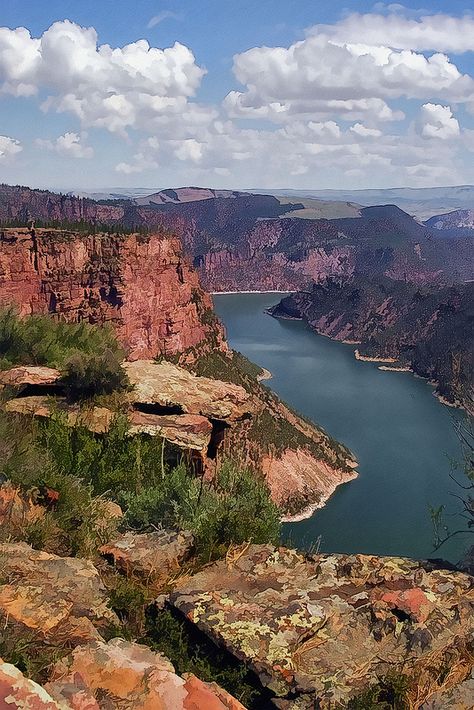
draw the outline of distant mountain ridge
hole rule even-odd
[[[463,229],[452,232],[422,224],[395,205],[381,205],[364,208],[352,202],[296,201],[270,195],[182,188],[162,192],[145,206],[128,199],[99,201],[3,184],[0,188],[0,218],[4,223],[24,226],[32,219],[47,223],[80,221],[109,227],[164,230],[179,236],[205,287],[212,291],[302,290],[329,277],[359,274],[371,277],[382,276],[419,283],[447,283],[467,281],[473,278],[472,232]]]
[[[435,215],[457,210],[474,209],[474,185],[419,188],[410,188],[406,187],[394,188],[344,190],[330,189],[271,189],[254,188],[243,190],[216,190],[211,188],[193,187],[178,188],[172,192],[179,192],[186,190],[193,190],[203,193],[220,193],[219,196],[240,194],[265,194],[287,199],[291,202],[303,202],[308,199],[329,202],[355,203],[359,206],[372,206],[382,204],[394,204],[421,221],[427,220]],[[169,192],[169,190],[135,187],[137,188],[106,188],[94,191],[70,190],[69,194],[96,199],[125,199],[137,200],[137,204],[148,204],[146,198],[159,194]],[[198,195],[195,199],[205,199]]]

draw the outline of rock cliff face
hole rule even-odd
[[[362,208],[350,216],[327,218],[301,218],[303,204],[283,204],[271,196],[250,195],[231,199],[217,198],[179,204],[155,205],[155,210],[170,220],[185,220],[177,227],[187,253],[191,255],[205,287],[212,291],[265,290],[292,290],[306,288],[310,283],[323,281],[328,276],[366,275],[372,278],[383,276],[420,283],[462,281],[472,276],[471,239],[462,233],[447,241],[439,230],[422,225],[394,205]]]
[[[222,328],[213,315],[211,299],[201,288],[196,274],[183,258],[178,238],[159,234],[145,236],[137,234],[124,235],[103,233],[91,234],[61,230],[4,228],[0,235],[0,303],[4,305],[16,304],[23,315],[47,312],[70,321],[86,320],[92,323],[112,323],[131,359],[160,355],[175,356],[196,346],[204,352],[216,347],[226,349]]]

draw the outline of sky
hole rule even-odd
[[[98,190],[102,188],[139,186],[157,188],[191,185],[240,189],[351,189],[377,187],[455,185],[474,183],[474,14],[470,0],[422,0],[402,4],[345,0],[178,0],[166,2],[152,0],[0,0],[0,182],[58,189]]]

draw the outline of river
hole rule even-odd
[[[325,507],[306,520],[283,525],[284,541],[309,550],[318,545],[321,552],[367,553],[416,557],[442,557],[453,562],[459,561],[468,543],[467,535],[455,537],[433,554],[433,530],[429,507],[445,503],[449,512],[457,513],[460,509],[451,493],[461,493],[449,476],[453,462],[460,462],[460,446],[453,427],[453,418],[462,417],[461,413],[440,403],[433,395],[430,384],[408,373],[396,373],[379,370],[376,364],[355,360],[353,347],[317,335],[301,322],[278,320],[264,313],[264,309],[280,300],[280,294],[214,294],[215,309],[225,325],[231,346],[271,372],[273,377],[265,383],[294,408],[323,426],[326,431],[349,447],[359,462],[357,479],[338,488]],[[446,518],[452,531],[460,521],[457,515]]]

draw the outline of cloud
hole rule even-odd
[[[421,115],[421,135],[425,138],[436,138],[444,140],[458,137],[460,134],[460,128],[458,120],[454,117],[450,106],[444,106],[437,104],[427,103],[422,106]]]
[[[165,120],[174,121],[176,116],[182,114],[190,122],[207,109],[188,102],[199,86],[205,70],[197,65],[193,53],[185,45],[175,42],[173,46],[163,49],[152,47],[143,39],[124,46],[114,48],[106,44],[98,46],[96,29],[83,27],[67,20],[54,23],[39,39],[33,38],[25,28],[12,29],[0,28],[0,75],[3,81],[0,92],[16,95],[32,95],[44,90],[50,94],[42,105],[44,111],[70,112],[78,117],[83,125],[99,127],[124,135],[128,128],[138,128]]]
[[[168,10],[164,10],[159,13],[151,18],[146,27],[150,29],[160,24],[164,21],[168,19],[180,20],[183,17],[179,14]]]
[[[311,36],[288,47],[257,47],[234,56],[234,72],[237,79],[247,88],[242,92],[231,92],[226,99],[226,106],[232,113],[258,118],[266,117],[277,122],[283,117],[307,114],[320,111],[322,106],[337,115],[338,105],[329,106],[333,102],[342,102],[341,109],[349,102],[360,108],[365,106],[358,102],[366,102],[366,113],[376,118],[377,111],[370,111],[370,102],[377,101],[376,107],[385,109],[388,119],[391,109],[384,103],[387,99],[410,98],[429,99],[433,96],[460,102],[472,100],[474,96],[474,79],[461,73],[446,55],[438,53],[428,57],[409,50],[393,50],[389,47],[354,44],[340,45],[319,36]]]
[[[3,164],[11,162],[14,158],[15,155],[23,150],[21,143],[17,140],[10,137],[0,135],[0,163]]]
[[[380,45],[392,48],[422,51],[428,50],[446,52],[462,53],[474,50],[474,16],[467,14],[463,17],[456,17],[441,13],[437,14],[428,14],[415,18],[406,17],[409,11],[401,5],[392,4],[386,8],[389,14],[371,13],[364,14],[353,13],[333,25],[316,25],[308,30],[309,34],[316,36],[321,35],[333,42],[342,44],[359,43],[362,36],[365,45]],[[376,6],[378,10],[383,9]]]
[[[86,145],[82,142],[87,139],[87,134],[80,135],[74,132],[66,132],[65,134],[58,137],[55,141],[39,139],[36,141],[39,146],[48,150],[54,151],[65,157],[78,158],[78,159],[87,158],[92,158],[94,154],[92,147]]]
[[[369,128],[359,123],[357,123],[350,127],[350,131],[362,137],[380,137],[383,132],[378,129],[373,128]]]
[[[127,174],[137,174],[149,170],[157,168],[158,166],[157,156],[160,149],[160,143],[156,137],[151,137],[142,142],[141,148],[138,152],[134,154],[132,162],[121,162],[115,166],[116,172]]]
[[[195,163],[199,163],[203,156],[203,144],[193,139],[187,139],[177,143],[174,152],[175,156],[182,161],[191,161]]]

